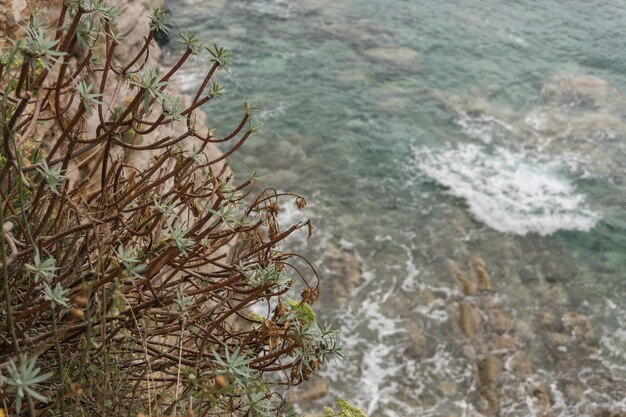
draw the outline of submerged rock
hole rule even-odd
[[[489,351],[515,351],[517,347],[517,341],[513,337],[505,335],[498,335],[496,334],[487,339],[487,347]]]
[[[548,290],[545,294],[546,298],[546,301],[559,305],[566,305],[568,301],[568,296],[566,291],[563,285],[559,284],[553,284]]]
[[[596,413],[596,417],[626,417],[626,410],[622,409],[623,410],[613,409],[604,409]]]
[[[423,325],[421,321],[417,320],[409,320],[406,325],[406,329],[409,339],[409,343],[406,352],[410,357],[419,358],[424,356],[426,351],[426,340],[423,333]]]
[[[500,397],[496,388],[491,386],[484,386],[486,387],[481,387],[480,392],[482,400],[486,403],[482,408],[483,413],[489,416],[497,415],[500,409]]]
[[[511,328],[511,321],[506,312],[502,308],[494,307],[488,311],[488,321],[491,329],[499,333],[503,333],[507,331]]]
[[[371,59],[391,66],[402,67],[411,67],[419,64],[420,56],[418,52],[410,48],[402,46],[389,46],[385,47],[377,47],[368,49],[363,52],[365,56]]]
[[[420,295],[421,298],[424,303],[428,306],[430,306],[436,302],[436,299],[431,291],[425,288],[421,290]]]
[[[526,125],[536,132],[544,136],[555,136],[563,133],[569,131],[570,127],[570,119],[557,108],[543,107],[533,109],[525,118]]]
[[[566,313],[562,316],[562,322],[566,329],[571,333],[574,338],[589,341],[594,339],[594,328],[590,318],[582,314],[570,311]]]
[[[478,363],[478,375],[479,391],[484,404],[481,410],[487,415],[496,415],[500,409],[500,395],[498,391],[497,385],[502,375],[502,363],[495,355],[489,355]]]
[[[591,113],[586,113],[580,116],[571,119],[571,129],[567,132],[566,136],[579,140],[595,140],[612,139],[626,133],[626,124],[619,116],[604,112],[595,112]]]
[[[502,363],[499,358],[494,355],[488,355],[482,360],[478,364],[478,379],[481,386],[493,385],[497,384],[501,377],[503,368]]]
[[[472,296],[477,294],[478,290],[478,283],[468,274],[462,268],[456,260],[449,259],[447,263],[450,273],[455,280],[459,283],[462,293],[467,296]]]
[[[532,396],[537,407],[540,410],[538,416],[548,416],[549,411],[552,406],[552,401],[550,397],[549,393],[547,389],[543,383],[539,383],[529,387],[529,392]]]
[[[540,315],[539,321],[541,326],[544,330],[553,331],[559,331],[563,329],[562,323],[552,314],[545,312]]]
[[[596,104],[605,100],[610,91],[608,82],[596,76],[590,75],[558,75],[549,79],[544,85],[541,91],[542,95],[561,101],[569,102]]]
[[[328,272],[324,278],[326,291],[322,293],[322,300],[330,302],[335,305],[340,306],[344,306],[353,290],[358,286],[362,278],[361,262],[351,253],[341,250],[332,244],[328,244],[326,250],[324,263]]]
[[[565,352],[567,347],[571,340],[567,334],[558,332],[548,332],[546,335],[546,341],[554,348],[556,347],[559,351]]]
[[[458,383],[453,380],[449,379],[448,380],[444,380],[439,383],[438,385],[441,390],[446,396],[451,397],[455,395],[458,391]]]
[[[472,256],[470,259],[471,266],[477,278],[477,284],[478,290],[483,291],[490,291],[492,290],[490,277],[486,269],[486,264],[484,260],[480,257]]]
[[[464,335],[471,338],[475,336],[478,327],[480,322],[480,318],[474,307],[466,301],[461,301],[458,306],[458,323],[461,330]]]
[[[518,351],[512,356],[509,359],[506,363],[506,369],[514,375],[520,378],[525,378],[529,376],[534,372],[534,368],[532,362],[526,353],[522,351]]]
[[[389,36],[389,34],[377,21],[369,19],[361,19],[344,22],[329,19],[321,22],[319,26],[320,30],[333,37],[345,40],[351,43],[357,42],[371,43]]]

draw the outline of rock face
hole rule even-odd
[[[118,8],[120,12],[115,24],[117,30],[123,40],[115,50],[114,61],[125,64],[131,61],[141,49],[148,34],[151,19],[146,11],[145,0],[109,0],[108,3]],[[0,25],[0,32],[9,36],[20,36],[15,25],[28,19],[31,10],[38,9],[45,25],[51,27],[55,25],[63,0],[0,0],[3,10],[8,10],[4,17],[4,26]],[[98,184],[97,171],[91,164],[101,149],[97,148],[92,152],[87,153],[71,161],[68,178],[70,183],[87,177],[91,178],[93,184]],[[182,123],[160,127],[151,133],[140,137],[143,146],[169,135],[182,134],[188,129]],[[152,151],[128,151],[125,156],[127,163],[139,169],[149,166],[152,155]],[[53,120],[37,127],[37,135],[43,138],[42,144],[44,148],[55,141],[58,131]],[[126,98],[132,95],[127,86],[123,86],[118,95],[114,93],[116,83],[112,78],[105,89],[105,97],[118,96],[117,105],[121,106]],[[145,66],[152,67],[159,65],[160,53],[159,47],[153,44]],[[86,122],[88,137],[95,137],[95,127],[99,124],[98,115],[93,112]],[[210,160],[222,154],[215,144],[209,144],[205,151]],[[196,128],[201,131],[205,127],[206,115],[200,111],[196,111]],[[168,92],[178,96],[180,88],[174,78],[168,87]],[[76,69],[78,58],[72,57],[69,64],[70,69]],[[150,0],[149,4],[162,7],[165,0]],[[181,105],[190,104],[190,98],[183,96]],[[113,149],[111,154],[120,153],[122,149]],[[222,167],[222,163],[218,163],[215,168],[219,171]],[[181,146],[187,146],[188,142],[182,141]],[[99,84],[99,79],[94,79],[95,84]]]
[[[328,394],[329,386],[328,381],[320,377],[315,376],[296,388],[289,391],[289,400],[300,405],[305,405],[311,402],[324,397]]]
[[[11,33],[17,29],[18,25],[26,16],[26,10],[28,6],[26,0],[0,0],[0,10],[3,10],[0,14],[0,32]]]

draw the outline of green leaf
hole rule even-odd
[[[20,411],[23,399],[27,396],[41,402],[48,402],[49,398],[35,390],[36,385],[50,378],[54,374],[50,373],[40,374],[41,370],[36,367],[36,357],[28,358],[27,356],[23,356],[20,361],[20,365],[16,366],[15,362],[10,362],[7,368],[8,376],[4,380],[10,391],[16,392],[16,409]]]
[[[172,244],[176,247],[184,254],[186,254],[188,249],[194,245],[195,241],[191,238],[184,237],[187,232],[186,230],[182,230],[179,226],[177,226],[173,228],[168,227],[168,235],[172,240]]]
[[[194,304],[193,300],[185,296],[185,292],[182,288],[178,288],[176,302],[179,307],[181,311],[184,311],[186,307],[190,306]]]
[[[62,168],[60,164],[51,168],[44,159],[39,165],[37,169],[47,184],[49,189],[54,193],[58,195],[59,194],[58,187],[64,182],[65,178],[61,171]]]
[[[56,275],[55,272],[57,269],[55,266],[55,260],[53,257],[49,257],[42,261],[41,260],[39,254],[35,252],[34,259],[34,265],[29,264],[25,264],[26,269],[34,273],[34,279],[37,283],[42,277],[50,281]]]
[[[58,282],[53,290],[46,281],[44,283],[44,292],[45,294],[44,298],[50,301],[54,305],[63,305],[61,306],[69,307],[68,303],[69,299],[67,296],[68,290],[62,288],[62,286]]]
[[[92,108],[98,105],[102,105],[104,103],[101,101],[102,95],[98,93],[92,93],[93,84],[88,84],[82,80],[77,87],[78,92],[83,105],[89,114],[90,114]]]
[[[133,248],[125,249],[121,243],[116,252],[116,259],[121,263],[124,268],[126,275],[133,278],[141,278],[140,273],[146,269],[146,265],[140,263],[141,261],[137,256],[136,249]]]

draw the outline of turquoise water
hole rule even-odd
[[[329,287],[320,314],[342,328],[352,354],[345,362],[324,372],[332,391],[311,408],[329,404],[336,395],[351,398],[372,416],[471,415],[481,410],[474,358],[462,348],[468,343],[454,329],[456,304],[462,297],[448,267],[450,258],[464,265],[472,255],[485,259],[495,292],[495,301],[513,319],[508,334],[535,364],[532,374],[518,377],[506,369],[499,384],[502,415],[537,415],[540,411],[525,387],[542,382],[550,393],[554,415],[593,415],[601,407],[625,408],[626,364],[626,118],[625,6],[596,1],[525,1],[275,0],[169,1],[175,30],[190,29],[234,52],[233,74],[219,76],[230,95],[205,109],[212,124],[223,134],[238,123],[243,96],[259,105],[263,129],[230,163],[242,176],[257,170],[266,184],[305,195],[310,204],[305,214],[316,223],[316,237],[290,242],[315,260]],[[592,354],[573,339],[555,349],[540,318],[545,314],[559,316],[573,311],[591,318],[594,332]],[[359,261],[362,276],[345,303],[333,300],[333,287],[346,285],[330,259],[338,252]],[[202,63],[187,66],[180,80],[186,91],[199,84]],[[417,322],[427,347],[418,357],[406,354]],[[428,289],[437,300],[428,306],[421,295]],[[285,222],[296,217],[286,207]],[[493,348],[505,363],[509,355]],[[479,358],[490,349],[478,346]]]

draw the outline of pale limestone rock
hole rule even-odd
[[[5,24],[7,30],[13,30],[26,17],[26,10],[28,5],[26,0],[11,0],[5,6],[7,11],[5,15]]]

